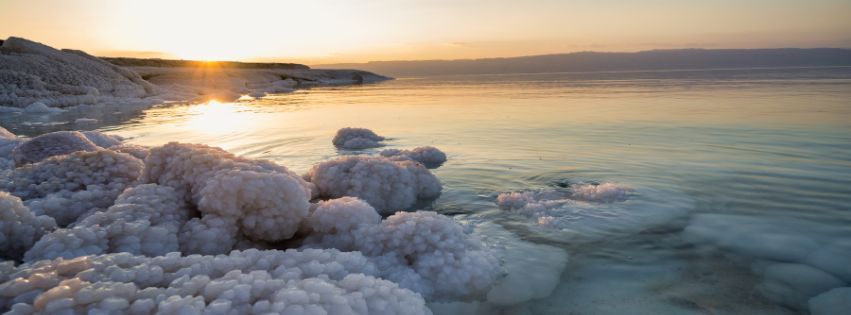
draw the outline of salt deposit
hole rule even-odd
[[[47,107],[63,107],[84,104],[91,104],[108,101],[122,102],[130,100],[137,100],[154,94],[154,87],[134,72],[118,67],[80,51],[68,50],[61,51],[41,44],[17,37],[10,37],[4,41],[0,47],[0,106],[25,107],[31,111],[48,111]]]
[[[390,78],[363,71],[353,70],[316,70],[305,67],[281,67],[259,68],[218,67],[214,64],[189,66],[169,65],[165,62],[160,66],[142,66],[120,67],[77,50],[58,50],[45,45],[22,38],[10,37],[0,44],[0,108],[24,108],[24,113],[51,114],[61,112],[62,108],[91,105],[108,105],[114,109],[127,107],[148,106],[168,101],[190,102],[214,99],[221,101],[237,100],[241,95],[249,94],[259,98],[267,94],[288,93],[301,86],[345,85],[384,81]],[[75,119],[76,124],[92,124],[97,122],[94,117]]]
[[[383,145],[378,142],[385,140],[385,138],[376,134],[376,133],[371,130],[363,128],[357,128],[347,127],[338,130],[335,136],[332,140],[332,143],[339,148],[355,150],[362,149],[379,147]]]
[[[235,156],[221,149],[202,145],[170,143],[164,146],[151,149],[145,161],[146,166],[141,181],[147,183],[156,183],[174,188],[183,198],[198,208],[203,216],[202,220],[197,220],[190,223],[194,226],[200,224],[209,228],[211,223],[221,227],[218,231],[231,234],[220,234],[219,237],[230,237],[232,245],[237,236],[231,232],[239,231],[250,238],[267,241],[280,241],[292,237],[298,229],[300,222],[308,215],[311,186],[300,177],[281,166],[267,161],[246,159]],[[225,252],[231,248],[220,247]]]
[[[12,152],[13,159],[18,166],[30,163],[38,162],[52,156],[62,155],[78,151],[94,151],[99,147],[87,138],[84,134],[76,131],[59,131],[38,136],[27,141],[17,146]]]
[[[614,183],[592,184],[577,183],[564,188],[548,188],[498,194],[496,202],[502,212],[492,215],[509,217],[528,226],[553,239],[578,243],[596,241],[608,235],[634,233],[659,226],[684,225],[684,221],[693,205],[693,200],[680,192],[645,188],[637,189]]]
[[[431,212],[397,213],[380,222],[375,210],[364,202],[349,198],[340,198],[321,203],[306,222],[312,232],[305,240],[305,246],[325,248],[329,247],[349,251],[358,251],[373,259],[380,268],[382,277],[421,294],[430,300],[463,300],[483,297],[490,288],[500,271],[499,264],[493,255],[482,247],[481,242],[464,231],[462,227],[450,218]],[[343,212],[352,212],[337,222],[330,222],[332,217]]]
[[[94,151],[80,151],[48,158],[40,162],[19,167],[0,177],[0,190],[8,192],[23,199],[26,206],[38,215],[47,215],[55,219],[58,226],[67,226],[86,213],[105,209],[112,205],[116,197],[126,188],[134,185],[142,170],[143,162],[129,155],[108,150],[98,149]]]
[[[315,185],[321,198],[337,198],[347,196],[357,197],[364,200],[384,214],[388,214],[411,207],[419,200],[426,200],[438,197],[442,189],[440,182],[429,170],[419,163],[409,160],[395,161],[381,157],[347,156],[320,163],[312,167],[304,177]]]
[[[411,150],[407,150],[389,149],[381,151],[379,155],[393,159],[410,159],[421,163],[431,168],[439,166],[447,160],[446,154],[435,147],[427,146],[425,147],[418,147]]]
[[[47,216],[36,216],[27,208],[26,208],[18,197],[11,195],[6,192],[0,191],[0,259],[19,260],[25,251],[29,250],[31,246],[45,234],[55,229],[56,225],[55,221],[51,218]]]
[[[115,204],[104,211],[94,213],[82,219],[72,227],[58,230],[39,240],[25,256],[24,260],[29,262],[60,257],[68,259],[80,256],[124,252],[140,255],[157,256],[179,251],[178,232],[191,215],[183,199],[170,187],[151,184],[146,184],[129,188],[116,199]]]
[[[142,314],[200,313],[215,314],[241,313],[328,314],[431,314],[422,297],[391,282],[375,278],[377,268],[359,253],[345,253],[334,250],[272,251],[249,250],[216,256],[181,256],[177,253],[152,258],[132,255],[127,253],[81,257],[71,260],[45,260],[29,265],[22,265],[10,274],[9,281],[0,286],[0,308],[11,308],[11,314],[76,312],[87,313],[119,313]]]
[[[720,251],[726,253],[733,259],[750,267],[763,281],[756,287],[763,295],[779,303],[801,310],[806,310],[812,305],[811,300],[817,296],[835,288],[846,287],[851,283],[851,272],[848,268],[848,263],[851,259],[851,229],[847,225],[824,223],[785,217],[762,217],[739,215],[711,214],[701,214],[694,217],[684,232],[685,239],[708,251]]]

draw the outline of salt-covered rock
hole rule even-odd
[[[600,184],[580,184],[571,186],[573,199],[594,202],[609,202],[622,201],[627,199],[628,194],[631,190],[627,187],[613,183],[604,183]]]
[[[84,218],[69,228],[57,230],[38,241],[25,256],[25,261],[33,261],[60,257],[68,259],[80,256],[124,252],[140,255],[156,256],[179,250],[178,232],[191,215],[183,199],[170,187],[151,184],[146,184],[129,188],[116,199],[115,204],[104,211],[94,213]]]
[[[0,106],[24,107],[30,105],[30,110],[45,110],[45,107],[63,107],[84,104],[92,104],[102,101],[124,99],[139,99],[153,94],[155,88],[134,72],[116,66],[80,51],[68,50],[61,51],[26,39],[10,37],[0,45]],[[45,105],[33,107],[33,103]]]
[[[418,147],[411,150],[387,149],[380,152],[380,155],[386,157],[393,159],[410,159],[421,163],[429,167],[435,167],[439,166],[447,160],[446,154],[437,148],[430,146],[426,146],[424,147]]]
[[[36,216],[27,208],[23,204],[19,198],[6,192],[0,191],[0,258],[16,260],[21,259],[24,253],[31,248],[33,244],[43,236],[56,228],[56,224],[54,220],[47,216]]]
[[[340,148],[355,150],[362,149],[379,147],[383,145],[378,142],[385,140],[385,138],[366,128],[357,128],[347,127],[338,130],[332,141],[334,145]]]
[[[129,144],[120,144],[109,147],[109,149],[117,152],[130,154],[130,155],[135,157],[143,161],[147,156],[149,152],[150,148],[144,146]]]
[[[18,267],[0,287],[0,308],[11,308],[11,313],[121,313],[144,314],[167,313],[198,313],[221,314],[235,313],[326,314],[431,314],[422,297],[391,282],[373,277],[377,272],[377,267],[359,253],[345,253],[334,250],[308,250],[301,251],[234,251],[228,255],[210,256],[169,254],[157,257],[134,256],[127,253],[79,257],[71,260],[47,260]]]
[[[87,138],[84,134],[76,131],[59,131],[45,134],[38,136],[20,144],[12,151],[12,156],[15,162],[18,166],[30,163],[35,163],[52,156],[62,155],[80,151],[94,151],[99,147]]]
[[[207,146],[175,143],[170,143],[163,146],[151,149],[145,161],[146,166],[140,181],[148,183],[155,183],[172,187],[184,198],[197,207],[203,216],[213,216],[238,225],[239,231],[250,238],[268,241],[280,241],[292,237],[298,229],[301,221],[308,215],[311,195],[311,186],[301,178],[284,167],[265,160],[253,160],[237,157],[221,149]]]
[[[95,151],[78,151],[73,153],[51,157],[40,162],[19,167],[0,177],[0,190],[8,191],[24,200],[25,205],[37,215],[47,215],[55,219],[58,226],[65,226],[73,222],[86,213],[103,210],[112,205],[116,197],[126,188],[135,184],[142,171],[143,163],[130,155],[102,149]]]
[[[366,201],[381,212],[386,214],[398,210],[406,209],[414,205],[417,200],[426,200],[438,197],[442,189],[440,182],[429,170],[419,163],[409,160],[395,161],[381,157],[347,156],[320,163],[312,167],[304,177],[315,185],[321,197],[326,198],[337,198],[345,196],[351,196],[360,198]]]
[[[847,315],[851,309],[851,287],[844,287],[830,290],[810,299],[808,303],[810,314],[815,315]]]
[[[314,247],[332,247],[344,250],[356,250],[373,259],[380,270],[381,277],[392,281],[421,294],[430,300],[459,300],[480,298],[484,296],[495,282],[501,270],[498,262],[494,256],[484,248],[479,240],[465,232],[463,227],[450,218],[431,212],[421,212],[411,213],[399,212],[376,224],[373,219],[357,220],[361,223],[354,228],[345,229],[329,228],[323,224],[318,225],[327,232],[314,231],[305,241],[305,246]],[[364,209],[363,204],[354,204],[354,210],[359,211]],[[340,208],[334,211],[345,211]]]
[[[18,137],[1,126],[0,127],[0,170],[14,168],[14,161],[12,155],[13,150],[21,143],[27,141]]]

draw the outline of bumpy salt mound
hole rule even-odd
[[[626,200],[630,189],[624,186],[612,183],[603,183],[598,185],[594,184],[580,184],[571,186],[572,192],[572,199],[594,202],[613,202]]]
[[[0,191],[0,258],[4,259],[17,260],[22,258],[23,253],[30,249],[31,246],[45,234],[55,229],[56,225],[55,221],[51,218],[46,216],[35,216],[30,210],[26,208],[18,197],[9,194],[5,192]]]
[[[0,106],[25,107],[38,101],[50,107],[61,107],[110,101],[138,100],[154,93],[154,87],[134,72],[118,67],[80,51],[65,50],[60,51],[44,45],[21,38],[11,37],[4,41],[0,47]]]
[[[142,170],[143,162],[129,155],[108,150],[99,149],[95,151],[80,151],[65,155],[55,156],[34,164],[28,164],[10,171],[4,175],[0,175],[0,190],[7,191],[23,199],[26,206],[38,215],[47,215],[54,218],[59,226],[65,226],[73,222],[82,215],[90,212],[103,210],[112,205],[114,200],[125,188],[134,185]]]
[[[30,163],[35,163],[52,156],[62,155],[79,151],[94,151],[98,149],[98,146],[87,138],[84,134],[76,131],[58,131],[38,136],[18,145],[12,152],[12,156],[15,162],[18,166]]]
[[[128,144],[120,144],[113,146],[109,147],[110,150],[122,153],[126,153],[139,159],[144,160],[147,156],[151,148],[144,146]]]
[[[497,203],[502,210],[534,210],[558,207],[573,200],[604,203],[620,201],[626,200],[631,189],[625,186],[612,183],[603,183],[601,184],[576,184],[570,185],[570,190],[561,190],[555,189],[536,191],[518,192],[502,193],[497,198]]]
[[[425,147],[418,147],[411,150],[388,149],[380,152],[380,155],[386,157],[394,159],[410,159],[424,164],[430,167],[435,167],[440,165],[447,160],[446,154],[435,147],[427,146]]]
[[[79,221],[72,228],[58,230],[39,240],[25,256],[24,260],[29,262],[60,257],[67,259],[85,255],[126,252],[139,255],[156,256],[179,251],[178,233],[183,224],[188,220],[190,213],[183,199],[170,187],[151,184],[146,184],[129,188],[116,199],[115,204],[105,211],[93,213]]]
[[[851,287],[844,287],[831,290],[821,294],[809,300],[809,306],[810,314],[815,315],[846,315],[851,309]]]
[[[298,229],[300,222],[308,215],[311,192],[310,184],[284,167],[267,161],[240,158],[221,149],[202,145],[173,143],[150,149],[145,162],[145,169],[140,181],[147,183],[156,183],[174,188],[179,195],[196,206],[203,215],[201,219],[191,221],[189,229],[199,231],[215,227],[220,237],[231,241],[218,244],[205,244],[205,240],[199,238],[197,244],[186,244],[185,250],[209,254],[227,252],[236,240],[236,230],[253,239],[267,241],[278,241],[291,238]]]
[[[419,200],[433,199],[439,196],[442,189],[440,182],[429,170],[419,163],[409,160],[395,161],[381,157],[347,156],[320,163],[312,167],[304,177],[315,185],[320,197],[327,198],[335,198],[350,196],[361,198],[380,211],[385,214],[411,207]]]
[[[348,197],[324,202],[318,206],[306,223],[313,232],[304,241],[306,247],[330,247],[348,251],[358,251],[372,258],[380,268],[381,277],[392,281],[421,294],[430,300],[452,300],[481,298],[493,284],[500,270],[498,262],[482,245],[478,239],[467,234],[462,227],[450,218],[433,212],[397,213],[380,222],[374,210],[365,203]],[[340,222],[332,222],[331,217],[349,212]]]
[[[385,138],[376,134],[371,130],[363,128],[357,128],[347,127],[338,130],[332,141],[334,145],[340,148],[356,150],[359,149],[373,148],[383,146],[378,142],[385,140]]]
[[[377,268],[359,253],[343,253],[335,250],[273,251],[233,251],[229,255],[209,256],[192,255],[181,257],[177,252],[153,258],[123,254],[87,256],[71,260],[58,259],[20,266],[0,288],[0,308],[12,308],[12,314],[75,312],[87,313],[178,314],[276,313],[281,314],[431,314],[420,296],[393,283],[370,276],[376,274]]]
[[[749,265],[763,280],[757,287],[762,294],[779,303],[802,310],[807,309],[809,299],[834,288],[847,286],[851,281],[851,271],[848,267],[848,263],[851,259],[851,225],[840,223],[822,223],[792,218],[717,214],[701,214],[693,217],[690,224],[683,233],[685,239],[711,252],[721,251],[738,261]]]

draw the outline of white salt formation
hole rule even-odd
[[[393,159],[410,159],[424,164],[429,167],[435,167],[440,165],[447,160],[446,154],[437,148],[430,146],[423,147],[418,147],[411,150],[387,149],[380,152],[381,156]]]
[[[376,134],[371,130],[363,128],[358,128],[346,127],[338,130],[332,142],[337,147],[345,149],[355,150],[379,147],[384,145],[378,142],[385,140],[385,138]]]
[[[129,155],[108,150],[99,149],[98,151],[80,151],[65,155],[55,156],[34,164],[28,164],[17,168],[0,177],[0,190],[9,192],[21,198],[27,206],[37,215],[47,215],[54,218],[59,226],[65,226],[77,220],[80,216],[93,211],[103,210],[112,205],[116,197],[126,188],[134,185],[142,170],[143,162]]]
[[[126,253],[83,257],[71,260],[45,260],[29,265],[22,265],[9,275],[9,280],[0,286],[0,308],[11,308],[10,314],[55,313],[197,314],[266,313],[289,314],[432,314],[420,296],[391,282],[375,278],[377,268],[359,253],[345,253],[334,250],[272,251],[249,250],[216,256],[181,256],[177,253],[152,258],[132,255]]]
[[[188,220],[190,213],[183,199],[170,187],[153,184],[146,184],[129,188],[116,199],[115,204],[105,211],[94,213],[82,219],[72,227],[58,230],[39,240],[25,256],[24,260],[29,262],[60,257],[68,259],[80,256],[123,252],[148,256],[157,256],[179,251],[178,233],[182,225]]]
[[[30,110],[45,111],[45,107],[63,107],[84,104],[94,104],[100,102],[125,102],[129,100],[137,100],[154,94],[154,87],[134,72],[116,66],[80,51],[70,50],[57,50],[41,44],[17,37],[9,37],[0,46],[0,106],[21,107],[31,106]]]
[[[368,204],[353,198],[340,198],[320,203],[305,223],[312,232],[304,241],[307,247],[334,248],[346,251],[358,251],[373,259],[380,268],[381,277],[392,281],[421,294],[429,300],[462,300],[483,297],[499,275],[500,269],[497,259],[483,248],[479,240],[467,234],[461,226],[448,217],[431,212],[417,212],[413,213],[399,212],[382,221]],[[332,222],[332,218],[349,212],[338,222]]]
[[[164,146],[151,149],[145,161],[145,169],[140,181],[147,183],[156,183],[174,188],[180,196],[193,205],[201,212],[203,218],[191,220],[186,229],[197,232],[209,230],[220,238],[220,242],[211,245],[202,239],[181,246],[190,253],[220,254],[229,251],[236,241],[238,231],[254,240],[279,241],[291,238],[298,229],[300,222],[308,215],[311,186],[301,178],[284,167],[267,161],[246,159],[235,156],[221,149],[202,145],[170,143]]]
[[[431,314],[424,301],[466,301],[485,297],[502,272],[499,262],[477,237],[450,218],[433,212],[397,213],[384,220],[368,202],[351,196],[309,204],[316,186],[276,163],[238,157],[218,148],[201,145],[173,143],[151,149],[121,144],[122,139],[97,132],[73,133],[73,137],[94,144],[94,151],[80,151],[56,155],[0,173],[0,254],[6,259],[24,260],[25,264],[0,263],[0,310],[16,314],[47,313],[211,313]],[[308,177],[320,183],[335,181],[372,183],[369,188],[351,191],[373,196],[375,204],[408,206],[419,198],[436,197],[440,192],[440,183],[423,165],[411,160],[393,161],[382,157],[348,157],[317,165]],[[304,250],[237,251],[226,254],[236,248],[283,248],[302,245]],[[7,132],[0,134],[5,139],[15,137]],[[191,254],[218,254],[211,257]],[[43,151],[52,152],[48,144]]]
[[[559,207],[571,201],[581,201],[603,203],[608,203],[626,200],[631,189],[625,186],[612,183],[604,183],[600,184],[574,184],[570,185],[569,190],[550,190],[504,193],[500,194],[497,199],[497,203],[502,210],[519,210],[523,209],[534,210]]]
[[[98,149],[98,146],[86,137],[83,133],[75,131],[59,131],[41,135],[26,141],[18,145],[12,152],[12,156],[17,166],[38,162],[52,156],[57,156],[79,151],[94,151]]]
[[[792,218],[715,214],[701,214],[695,216],[684,232],[685,239],[709,251],[723,251],[734,260],[748,265],[763,281],[756,287],[762,294],[778,303],[804,311],[809,308],[810,313],[817,314],[822,311],[826,314],[831,314],[828,310],[834,309],[843,303],[827,295],[817,298],[828,291],[843,287],[851,287],[851,269],[849,265],[851,258],[851,228],[847,224],[823,223]]]
[[[408,209],[419,200],[426,200],[438,197],[442,189],[440,182],[429,170],[419,163],[409,160],[395,161],[381,157],[347,156],[320,163],[312,167],[305,176],[307,180],[314,184],[321,198],[337,198],[347,196],[357,197],[366,201],[384,215],[399,210]]]
[[[47,216],[36,216],[27,208],[26,208],[18,197],[11,195],[6,192],[0,191],[0,259],[20,260],[23,253],[30,249],[34,243],[44,235],[56,228],[56,224],[54,220]]]

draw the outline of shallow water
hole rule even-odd
[[[448,153],[449,161],[434,171],[444,184],[443,195],[425,208],[456,216],[462,221],[495,223],[525,241],[554,246],[570,253],[569,261],[555,287],[551,293],[523,304],[495,308],[507,313],[568,314],[805,314],[806,306],[788,296],[766,295],[764,267],[778,262],[815,265],[805,258],[778,258],[752,220],[797,219],[779,227],[791,239],[843,244],[851,239],[851,73],[851,68],[821,68],[817,69],[732,69],[728,70],[461,76],[400,79],[373,85],[303,90],[295,93],[233,103],[161,106],[135,113],[103,115],[98,130],[129,137],[132,144],[157,145],[173,141],[211,144],[248,157],[271,159],[301,173],[317,162],[352,152],[336,150],[330,143],[336,129],[349,126],[366,127],[390,138],[389,149],[433,145]],[[495,202],[500,192],[562,189],[559,184],[613,182],[632,189],[627,200],[608,203],[570,203],[564,209],[569,215],[557,226],[540,226],[534,217],[499,209]],[[24,118],[4,114],[0,124],[14,132],[32,135],[55,129],[80,129],[66,113],[52,119],[60,123],[24,124]],[[715,234],[694,236],[693,229],[708,222],[704,214],[733,214]],[[827,236],[813,236],[811,230],[838,230]],[[737,240],[724,239],[738,231],[752,231]],[[487,240],[488,228],[477,231]],[[831,259],[850,258],[842,252]]]

